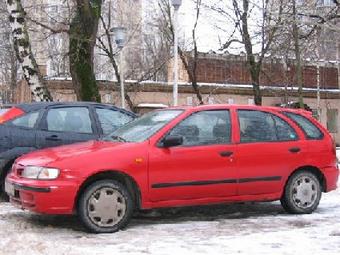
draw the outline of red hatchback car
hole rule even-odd
[[[31,211],[48,214],[70,214],[77,213],[84,225],[92,232],[115,232],[128,224],[134,209],[143,209],[249,201],[269,201],[280,200],[284,209],[291,213],[311,213],[318,207],[322,192],[335,190],[339,173],[332,136],[306,111],[267,107],[226,105],[210,105],[208,106],[173,108],[151,112],[119,129],[104,139],[47,149],[30,153],[16,160],[12,170],[6,181],[6,191],[10,196],[11,202]]]

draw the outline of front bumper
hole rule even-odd
[[[46,214],[72,214],[73,212],[75,199],[78,185],[68,181],[44,181],[23,179],[11,174],[6,178],[6,191],[10,198],[10,202],[14,205],[23,209],[26,209],[34,212]]]

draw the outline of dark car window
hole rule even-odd
[[[259,111],[247,110],[238,110],[238,114],[240,126],[240,130],[241,142],[245,143],[250,142],[273,141],[278,140],[276,133],[274,121],[270,114],[263,112]]]
[[[84,107],[67,107],[61,108],[50,109],[47,114],[47,127],[48,131],[72,132],[83,133],[93,133],[92,127],[91,125],[91,121],[88,108]]]
[[[323,134],[319,129],[319,128],[314,125],[311,121],[301,115],[289,112],[285,112],[282,114],[284,114],[290,118],[296,123],[297,123],[299,127],[303,130],[305,134],[308,139],[321,139],[323,138]]]
[[[104,134],[109,134],[116,130],[116,129],[133,120],[133,117],[122,112],[115,110],[99,108],[96,108],[96,112],[98,116],[99,121]]]
[[[168,135],[176,135],[184,137],[183,144],[185,146],[205,145],[214,144],[221,144],[230,143],[231,139],[231,131],[230,116],[229,111],[225,110],[218,110],[214,111],[204,111],[193,114],[181,122],[174,128],[171,131]]]
[[[17,118],[11,122],[12,124],[19,127],[32,128],[34,127],[36,123],[39,116],[39,112],[32,112],[20,117]]]

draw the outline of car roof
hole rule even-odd
[[[296,109],[279,107],[269,106],[246,105],[231,104],[212,104],[208,105],[190,106],[185,106],[171,107],[166,109],[178,109],[195,111],[204,110],[209,110],[225,108],[234,109],[242,109],[259,110],[280,111],[286,111],[300,113],[309,113],[309,112],[303,109]]]
[[[127,110],[109,104],[105,104],[94,102],[35,102],[31,103],[24,103],[13,105],[14,106],[21,109],[25,112],[30,112],[35,111],[49,107],[54,106],[87,106],[91,105],[98,106],[104,106],[114,108],[118,110],[123,111],[127,113],[135,116],[135,114]]]

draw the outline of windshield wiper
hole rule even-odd
[[[126,142],[128,141],[123,138],[119,136],[114,136],[116,135],[112,136],[111,135],[111,139],[116,140],[122,142]]]

